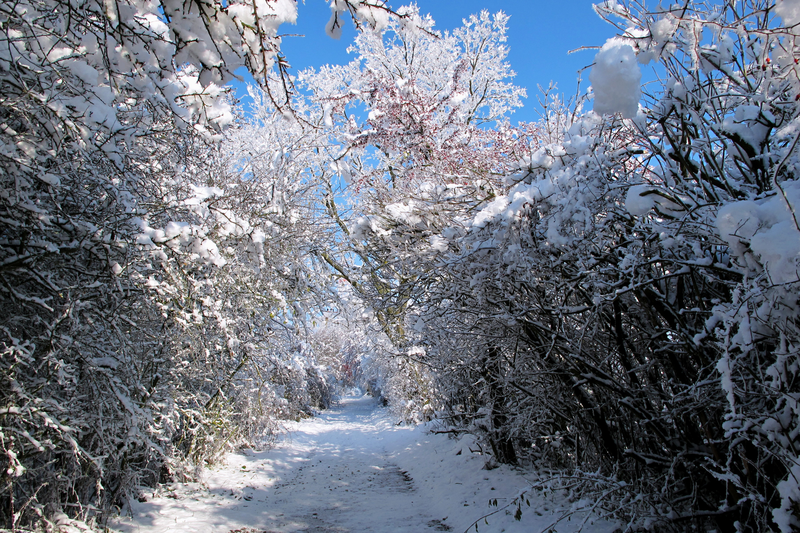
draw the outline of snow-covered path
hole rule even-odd
[[[398,532],[455,531],[461,533],[480,517],[497,509],[487,505],[495,497],[501,506],[528,486],[521,475],[506,467],[482,471],[485,456],[473,452],[479,449],[470,437],[459,440],[425,433],[421,428],[395,425],[386,409],[378,407],[373,397],[345,397],[339,405],[312,419],[294,424],[272,450],[228,455],[225,464],[208,470],[202,483],[168,485],[144,502],[133,502],[132,517],[117,519],[113,527],[127,533],[290,533]],[[513,520],[513,510],[498,513],[479,525],[481,532],[528,532],[541,530],[553,522],[546,501],[525,510],[522,521]],[[591,528],[592,532],[611,531],[609,524],[602,528]]]

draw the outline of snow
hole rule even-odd
[[[624,40],[617,38],[612,38],[605,43],[595,58],[595,63],[589,75],[594,95],[594,111],[599,114],[612,114],[619,113],[625,118],[633,118],[637,113],[641,90],[640,84],[642,76],[635,52],[630,44]]]
[[[783,22],[786,27],[791,27],[799,23],[800,23],[800,0],[778,0],[775,5],[775,13],[782,18]]]
[[[197,186],[190,184],[190,186],[194,193],[194,196],[185,201],[185,205],[198,205],[207,200],[224,194],[224,191],[218,187]]]
[[[432,235],[428,238],[432,249],[441,252],[446,252],[448,249],[448,241],[444,238],[437,235]]]
[[[226,456],[224,464],[204,470],[201,482],[166,485],[130,504],[131,516],[116,518],[110,526],[125,533],[195,533],[241,531],[265,533],[312,532],[379,532],[464,531],[478,523],[478,531],[517,533],[540,531],[553,524],[564,504],[528,491],[530,486],[521,470],[490,462],[473,436],[454,438],[449,434],[432,434],[429,426],[397,425],[388,409],[369,396],[351,395],[318,417],[288,424],[287,430],[272,449],[261,451],[246,450]],[[502,508],[523,492],[531,506],[523,502],[521,520],[515,520],[516,504]],[[617,525],[604,522],[583,529],[590,533],[610,533]],[[576,520],[562,523],[555,531],[576,531]],[[488,505],[495,499],[498,506]]]
[[[369,2],[362,2],[364,1],[356,3],[356,15],[363,21],[376,30],[380,31],[388,26],[390,19],[388,11]]]
[[[782,533],[790,533],[797,530],[800,523],[792,511],[792,507],[796,505],[800,500],[800,465],[794,465],[788,477],[780,482],[777,487],[781,497],[781,508],[773,510],[773,518]]]
[[[472,225],[476,228],[483,228],[488,223],[507,211],[509,201],[507,197],[501,195],[490,203],[476,215]]]
[[[648,194],[653,188],[646,185],[636,185],[629,188],[624,207],[634,216],[640,216],[645,214],[653,208],[656,204],[656,200],[657,196],[653,194]]]
[[[800,264],[800,229],[796,213],[797,207],[800,203],[800,182],[792,180],[782,183],[782,193],[761,200],[747,200],[729,203],[720,209],[717,218],[717,227],[721,236],[728,244],[732,253],[746,261],[748,251],[752,251],[765,266],[771,280],[775,283],[788,283],[798,280]]]
[[[679,22],[669,13],[650,26],[652,38],[659,43],[665,43],[670,39],[677,28]]]
[[[743,105],[736,108],[734,116],[726,118],[719,126],[722,130],[732,135],[737,135],[757,152],[769,136],[772,128],[769,124],[775,124],[775,117],[766,109],[762,110],[760,106],[752,105]]]
[[[328,36],[334,39],[339,40],[342,34],[342,25],[343,21],[342,17],[348,8],[343,0],[332,0],[330,3],[331,17],[326,27],[326,32]]]
[[[410,225],[415,226],[422,223],[422,218],[415,213],[416,204],[413,200],[409,200],[406,204],[402,202],[390,204],[386,206],[386,211],[390,216],[399,221],[401,221]]]

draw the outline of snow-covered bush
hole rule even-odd
[[[0,446],[5,461],[0,496],[0,525],[14,529],[62,511],[76,517],[99,516],[125,500],[137,485],[156,482],[184,469],[186,457],[199,465],[236,439],[248,440],[269,431],[285,402],[260,376],[260,360],[283,348],[283,340],[271,346],[271,331],[295,322],[289,317],[316,294],[289,235],[277,238],[268,227],[298,214],[289,210],[260,213],[251,206],[267,204],[267,186],[277,201],[286,177],[274,171],[275,182],[248,181],[233,173],[212,143],[233,123],[233,109],[222,86],[244,65],[263,83],[278,55],[277,26],[295,20],[297,4],[291,0],[250,3],[209,0],[185,2],[24,0],[0,5],[0,346]],[[344,2],[359,16],[366,8],[363,1]],[[292,366],[282,359],[274,367]]]
[[[380,361],[380,368],[378,372],[381,377],[378,381],[381,393],[394,413],[404,421],[410,423],[420,423],[430,420],[438,409],[438,395],[435,389],[435,375],[421,360],[424,355],[424,351],[418,347],[413,347],[405,354],[397,354],[387,358],[386,353],[374,362]]]
[[[647,523],[674,530],[703,529],[711,525],[726,530],[792,530],[797,519],[794,473],[797,463],[795,392],[798,274],[796,191],[798,84],[794,33],[766,11],[768,4],[744,2],[714,6],[693,3],[652,12],[608,2],[597,9],[620,24],[623,34],[598,52],[594,112],[564,109],[539,128],[550,135],[511,179],[511,187],[483,206],[450,256],[443,290],[425,305],[425,327],[449,332],[434,337],[457,347],[478,330],[494,332],[498,373],[513,420],[511,432],[516,445],[557,466],[602,473],[609,483],[591,478],[598,495],[619,494],[609,503],[635,527]],[[658,61],[665,84],[645,95],[642,110],[605,99],[610,95],[636,95],[637,76],[602,76],[606,57],[613,49],[624,67],[634,50],[640,63]]]

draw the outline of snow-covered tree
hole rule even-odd
[[[451,226],[450,217],[457,217],[491,195],[517,152],[526,150],[528,131],[510,127],[504,117],[521,104],[522,90],[505,81],[514,75],[505,61],[507,51],[504,45],[507,17],[501,13],[492,17],[486,12],[465,21],[465,25],[450,34],[438,35],[431,17],[421,17],[416,7],[400,9],[400,15],[418,22],[406,25],[392,20],[384,30],[360,32],[351,50],[358,58],[346,66],[329,66],[301,73],[298,80],[312,92],[309,101],[322,109],[322,122],[329,127],[333,148],[328,166],[349,184],[354,210],[347,221],[336,212],[330,214],[339,219],[363,265],[364,279],[349,279],[363,293],[371,291],[375,300],[385,300],[378,311],[395,341],[403,344],[402,317],[407,298],[395,291],[392,280],[403,279],[404,261],[416,261],[419,267],[446,242],[429,242],[430,226]]]
[[[435,382],[440,365],[431,368],[415,326],[418,313],[412,309],[441,275],[441,258],[464,232],[474,210],[492,198],[505,187],[503,179],[530,150],[531,136],[538,132],[531,126],[511,127],[507,115],[520,105],[525,91],[509,83],[514,74],[506,61],[505,33],[508,17],[501,13],[491,16],[487,11],[465,20],[464,25],[451,33],[437,34],[431,17],[422,17],[415,6],[398,11],[418,23],[412,25],[390,22],[385,30],[360,32],[351,51],[358,56],[349,65],[302,72],[298,79],[311,91],[310,102],[320,107],[334,147],[330,167],[348,183],[353,209],[348,219],[331,209],[348,238],[348,251],[359,259],[351,269],[330,261],[369,305],[394,345],[394,361],[386,366],[388,382],[402,404],[411,408],[404,416],[411,419],[428,417],[438,403]],[[484,350],[476,345],[469,353]]]
[[[517,133],[504,122],[497,129],[480,127],[505,120],[507,114],[520,105],[525,92],[506,81],[515,75],[505,61],[507,50],[504,45],[507,17],[501,13],[491,16],[486,12],[466,20],[463,27],[443,35],[435,32],[432,18],[420,16],[416,6],[399,10],[402,19],[392,19],[384,29],[360,32],[350,50],[358,58],[346,66],[329,66],[300,73],[299,82],[312,92],[310,99],[322,108],[325,125],[336,126],[335,141],[342,147],[336,157],[341,175],[357,187],[385,190],[391,187],[408,189],[425,180],[470,181],[474,175],[498,175],[502,170],[503,157],[516,147]]]
[[[233,108],[224,86],[238,67],[246,67],[280,106],[287,102],[283,83],[267,84],[270,75],[286,80],[277,27],[296,18],[297,4],[292,0],[236,1],[97,1],[23,0],[0,5],[0,349],[0,446],[4,459],[0,501],[1,525],[13,528],[65,511],[74,517],[101,514],[123,501],[137,485],[151,483],[180,471],[182,458],[191,457],[200,464],[228,443],[264,432],[274,411],[255,412],[256,422],[248,421],[250,407],[270,405],[253,384],[257,373],[270,373],[253,356],[276,359],[277,374],[292,365],[287,336],[269,332],[270,323],[290,324],[311,293],[292,240],[275,239],[267,229],[269,216],[257,221],[234,207],[247,205],[242,178],[229,167],[213,144],[233,121]],[[346,0],[336,3],[368,27],[380,13],[391,14],[381,1]],[[219,436],[233,426],[240,428],[226,439]],[[274,406],[293,402],[277,394]],[[266,191],[252,201],[269,203]],[[286,219],[278,212],[271,223]]]

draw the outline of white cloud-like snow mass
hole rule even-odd
[[[800,233],[795,215],[796,208],[800,203],[800,182],[788,181],[782,185],[786,198],[781,193],[764,200],[733,202],[721,208],[717,218],[717,226],[721,237],[726,240],[732,253],[745,259],[748,251],[752,251],[765,266],[767,272],[774,283],[789,283],[797,280],[800,275]]]
[[[778,0],[775,5],[775,13],[781,17],[785,26],[790,27],[800,23],[800,0]]]
[[[620,113],[625,118],[632,118],[637,114],[639,100],[641,96],[641,82],[642,74],[634,51],[630,44],[620,38],[612,38],[606,42],[596,56],[594,65],[589,76],[594,96],[594,111],[600,114],[611,114]]]
[[[653,208],[656,204],[656,196],[652,194],[648,194],[652,189],[652,187],[645,185],[635,185],[630,188],[626,197],[625,205],[627,210],[634,216],[640,216],[645,214]]]

